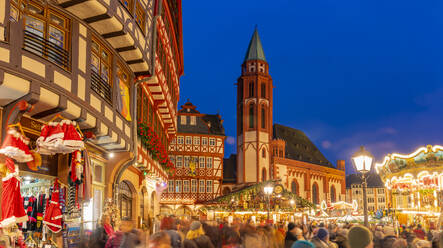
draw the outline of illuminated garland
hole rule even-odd
[[[138,124],[137,132],[142,144],[151,155],[154,160],[158,161],[164,170],[171,176],[175,174],[175,169],[172,162],[170,161],[166,150],[160,139],[154,130],[149,126],[143,123]]]
[[[277,180],[272,180],[254,184],[245,188],[214,199],[207,204],[215,204],[215,206],[205,206],[206,210],[235,211],[261,211],[266,210],[266,205],[264,199],[263,187],[270,185],[276,186],[278,182]],[[311,208],[315,209],[316,207],[313,203],[285,189],[278,196],[273,194],[270,201],[273,203],[273,210],[283,211],[287,211],[291,212],[296,210],[296,208]],[[288,206],[287,201],[292,200],[296,201],[294,207],[280,207],[277,202],[283,203],[284,201]]]

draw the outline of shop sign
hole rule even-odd
[[[38,163],[36,165],[37,170],[33,170],[29,168],[29,166],[25,163],[19,163],[19,169],[23,171],[27,171],[51,176],[57,176],[58,168],[58,155],[40,155],[41,161],[39,159],[35,159],[34,163]],[[26,117],[22,117],[20,122],[23,127],[25,134],[30,140],[29,147],[31,150],[35,150],[36,146],[36,141],[40,134],[43,123]]]

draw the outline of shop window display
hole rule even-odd
[[[12,246],[15,243],[24,243],[29,247],[57,247],[54,238],[54,233],[63,233],[60,238],[64,237],[67,243],[75,245],[79,242],[80,226],[76,230],[76,235],[73,231],[68,235],[68,230],[72,230],[71,223],[81,223],[81,202],[88,201],[92,198],[91,183],[92,183],[91,168],[88,155],[84,147],[82,133],[75,122],[56,116],[46,126],[42,123],[40,128],[36,130],[26,129],[26,137],[20,122],[16,124],[8,126],[8,131],[0,150],[0,154],[6,155],[6,175],[3,179],[2,202],[7,204],[2,204],[2,219],[0,223]],[[52,167],[57,167],[63,162],[68,172],[67,178],[59,178],[55,168],[55,175]],[[57,123],[55,119],[62,119]]]

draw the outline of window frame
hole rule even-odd
[[[182,193],[182,180],[175,180],[175,192],[178,193]]]
[[[216,139],[214,138],[209,138],[209,143],[208,141],[209,145],[210,146],[215,146],[216,144]]]
[[[213,181],[211,180],[206,180],[206,193],[213,193]]]
[[[178,136],[177,139],[177,144],[184,144],[184,136]]]
[[[205,162],[206,168],[210,169],[213,168],[213,157],[206,157],[206,164]]]
[[[204,179],[200,179],[199,182],[198,187],[199,185],[198,189],[199,191],[197,192],[201,193],[205,193],[206,188],[205,181]],[[201,190],[202,188],[203,190],[203,191]]]
[[[197,193],[198,191],[198,184],[197,179],[191,179],[191,193]]]
[[[112,71],[113,61],[113,54],[109,51],[112,51],[98,39],[93,35],[91,38],[91,47],[90,51],[91,57],[91,74],[93,70],[97,74],[102,80],[109,84],[109,85],[111,89],[111,95],[112,97],[113,89]],[[94,54],[98,59],[99,65],[98,72],[92,69],[92,60]],[[104,64],[109,67],[108,68],[108,81],[105,81],[105,80],[102,76],[102,64]],[[105,63],[103,63],[102,59],[102,54],[103,50],[107,55],[108,53],[108,61],[105,60]],[[93,45],[93,43],[97,44],[99,49],[98,51],[94,50],[92,43]]]
[[[176,165],[175,163],[176,168],[182,168],[183,166],[183,156],[179,155],[177,155],[176,158]]]
[[[36,35],[62,49],[66,51],[68,55],[66,67],[48,57],[47,52],[48,49],[43,47],[40,54],[25,49],[27,51],[41,57],[62,68],[68,71],[71,69],[71,38],[72,20],[70,18],[48,4],[38,2],[30,0],[25,1],[23,0],[16,0],[18,2],[10,1],[10,21],[12,16],[12,10],[16,13],[17,21],[23,18],[23,30],[26,30],[27,24],[27,16],[41,22],[43,26],[43,30],[41,30],[42,36]],[[50,40],[51,38],[55,40],[60,41],[52,36],[50,32],[50,26],[63,34],[63,47],[58,46],[56,42]],[[51,15],[63,20],[63,25],[58,24],[52,20]],[[29,5],[40,9],[42,13],[35,13],[29,10]],[[22,44],[24,49],[26,45]],[[35,48],[34,50],[38,51],[39,49]],[[31,27],[31,29],[37,30],[36,29]]]
[[[183,167],[185,168],[189,168],[190,162],[190,156],[183,156]]]
[[[202,137],[202,142],[201,142],[203,146],[207,146],[208,144],[208,138],[206,137]]]
[[[135,21],[143,33],[144,34],[145,34],[146,18],[146,13],[143,7],[141,6],[140,1],[136,1],[135,8],[134,14],[135,13],[134,17]],[[140,24],[138,20],[139,18],[141,15],[140,21],[141,19]]]
[[[183,193],[189,193],[190,189],[190,184],[189,180],[183,180]]]
[[[192,136],[186,136],[185,139],[185,145],[192,145],[192,140],[193,142]]]
[[[200,145],[200,137],[198,136],[194,136],[193,140],[193,144],[196,145]]]
[[[168,193],[175,193],[175,181],[173,180],[168,180]]]
[[[205,157],[201,157],[203,156],[199,157],[199,168],[205,168],[205,163],[206,165],[205,161]]]

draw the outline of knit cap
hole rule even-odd
[[[368,246],[372,241],[373,238],[370,230],[363,226],[358,225],[351,228],[348,233],[348,241],[350,248],[364,248]]]
[[[200,228],[201,224],[199,221],[193,221],[190,226],[191,231],[192,230],[196,230]]]
[[[290,247],[293,248],[315,248],[315,247],[311,242],[304,240],[299,240],[295,242],[294,242],[292,246]]]
[[[329,234],[328,230],[324,228],[319,228],[316,235],[318,238],[324,241],[325,241],[325,239]]]

